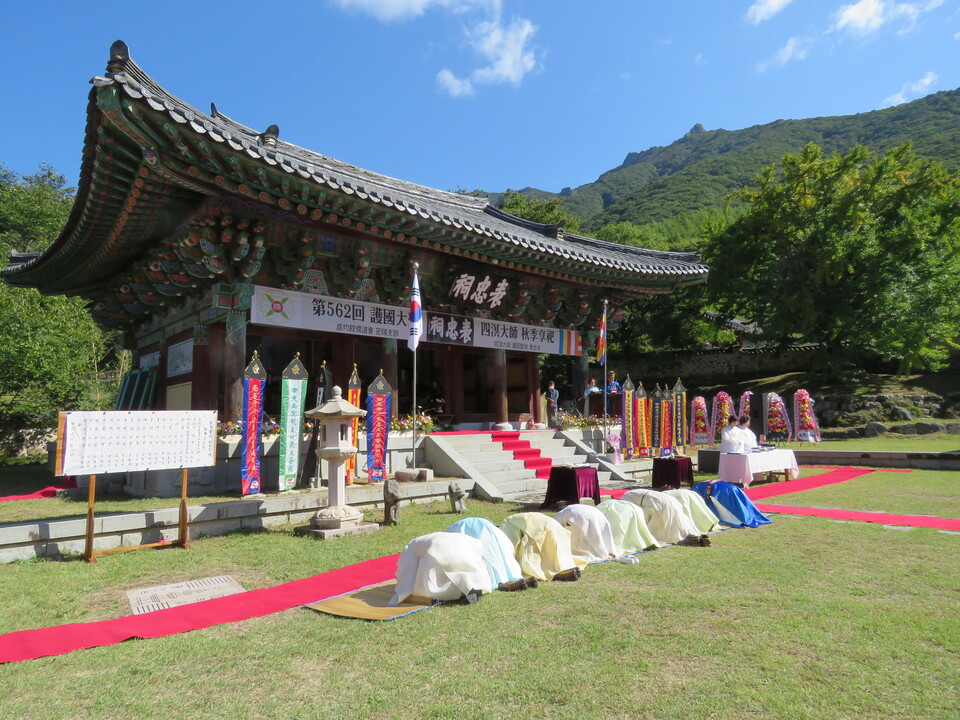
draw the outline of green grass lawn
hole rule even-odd
[[[534,591],[486,596],[477,605],[434,608],[388,624],[341,619],[300,609],[156,640],[140,641],[0,666],[0,716],[14,718],[128,718],[132,717],[275,718],[811,718],[955,718],[960,701],[960,567],[957,562],[960,536],[927,529],[894,530],[876,525],[776,515],[773,525],[754,530],[729,530],[715,536],[712,548],[666,548],[642,555],[636,567],[610,563],[589,567],[579,583],[546,583]],[[400,550],[411,537],[444,528],[455,519],[446,505],[403,508],[400,525],[369,535],[324,542],[294,536],[290,528],[198,540],[191,549],[146,550],[106,556],[93,565],[78,561],[33,561],[0,566],[0,632],[128,614],[124,590],[230,573],[249,590],[269,586]],[[839,507],[860,507],[864,490],[852,481],[833,487]],[[469,501],[469,512],[499,521],[518,507]],[[926,514],[939,514],[940,499],[918,501]],[[936,493],[956,495],[957,485],[946,483]],[[900,474],[913,490],[920,484],[914,474]]]

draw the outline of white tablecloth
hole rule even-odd
[[[786,470],[794,470],[791,474],[795,477],[799,471],[794,451],[786,449],[777,449],[768,451],[742,454],[720,453],[718,473],[718,479],[729,482],[742,483],[746,488],[752,480],[754,473],[763,472],[778,472]]]

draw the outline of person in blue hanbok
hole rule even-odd
[[[466,534],[482,542],[482,558],[494,587],[523,579],[520,566],[515,557],[513,545],[505,533],[490,521],[484,518],[468,517],[453,523],[445,532]]]
[[[694,485],[693,490],[702,496],[710,508],[723,524],[737,527],[743,526],[750,527],[758,527],[772,522],[755,505],[741,488],[728,482],[717,480],[706,482],[701,482]]]

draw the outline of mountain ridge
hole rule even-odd
[[[642,225],[723,207],[724,198],[736,189],[752,184],[760,169],[780,161],[785,153],[797,153],[811,141],[823,147],[826,154],[846,152],[857,143],[881,152],[911,141],[915,152],[922,158],[941,161],[951,173],[960,169],[960,88],[936,93],[894,107],[848,115],[774,121],[737,130],[706,129],[699,122],[672,144],[628,152],[620,165],[603,173],[595,181],[555,193],[530,187],[518,191],[532,198],[560,198],[563,208],[583,219],[585,230],[594,231],[609,223],[627,221]],[[495,205],[504,193],[486,193]]]

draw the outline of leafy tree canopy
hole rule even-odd
[[[73,202],[73,189],[66,187],[66,178],[47,164],[42,164],[36,173],[21,177],[0,164],[0,244],[5,256],[9,250],[21,252],[40,251],[49,246],[64,226]]]
[[[12,287],[0,283],[0,353],[0,420],[27,423],[48,421],[56,411],[111,405],[111,388],[101,386],[101,358],[114,355],[118,338],[101,332],[94,323],[81,299],[60,296],[46,297],[34,290]],[[21,177],[0,166],[0,248],[5,259],[8,251],[34,252],[43,250],[54,241],[67,219],[73,200],[72,190],[66,187],[65,178],[48,165],[41,165],[36,174]]]
[[[757,176],[757,187],[736,194],[748,207],[737,220],[712,227],[704,251],[704,260],[710,265],[709,296],[721,312],[757,323],[766,339],[778,341],[802,340],[822,346],[821,366],[835,370],[845,342],[899,362],[901,374],[915,367],[938,368],[960,329],[960,181],[936,163],[920,160],[906,144],[879,156],[861,146],[826,157],[819,146],[810,143],[798,155],[786,154],[780,166],[769,166]]]
[[[546,198],[531,198],[517,191],[509,190],[504,195],[497,207],[518,217],[544,224],[553,225],[563,224],[566,231],[577,233],[581,226],[581,219],[562,208],[560,197]]]

